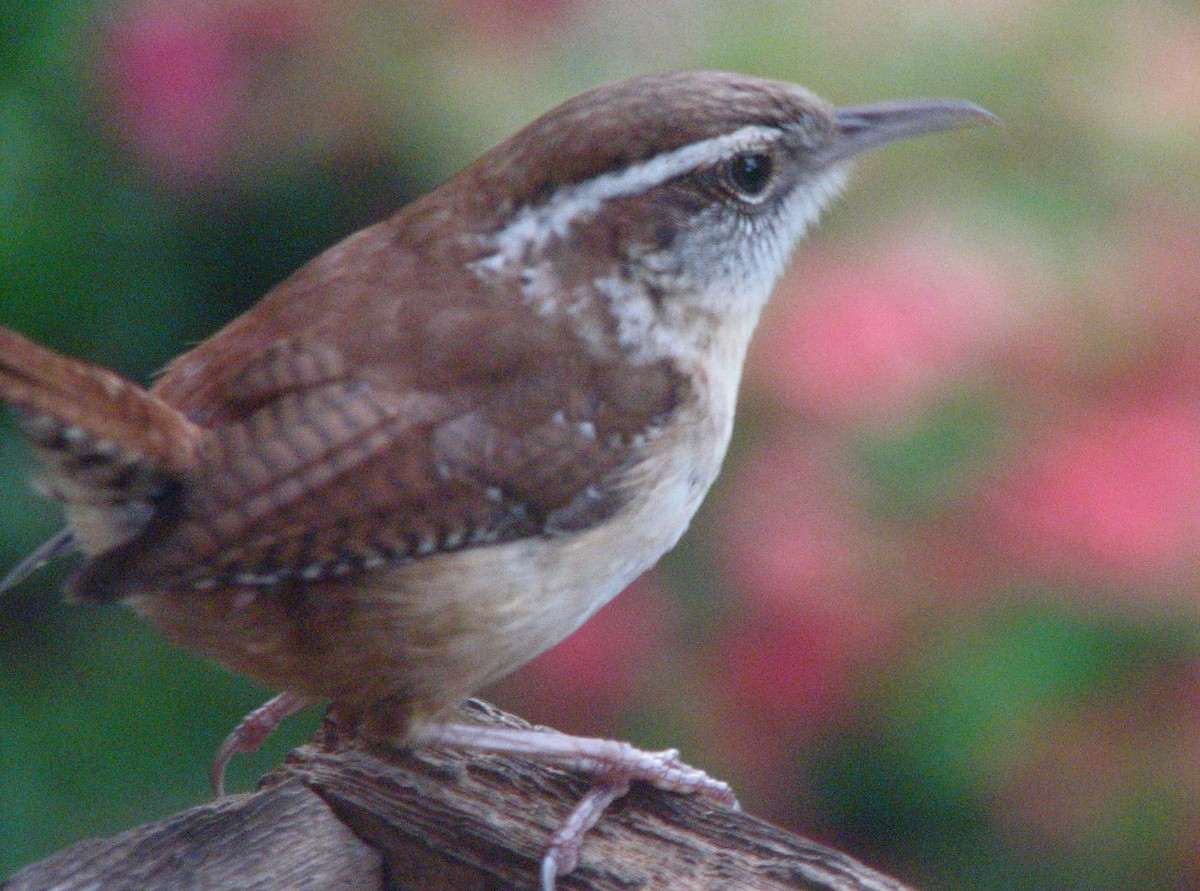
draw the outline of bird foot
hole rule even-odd
[[[660,789],[685,794],[697,794],[730,808],[738,809],[738,803],[729,785],[681,761],[677,750],[644,751],[622,741],[570,736],[548,730],[501,727],[462,723],[425,724],[415,729],[411,740],[414,745],[440,746],[551,761],[566,768],[592,774],[596,781],[553,836],[541,864],[542,891],[553,891],[557,877],[569,873],[577,865],[581,846],[586,833],[595,826],[611,803],[625,794],[633,781],[646,782]]]
[[[249,754],[255,752],[283,721],[309,704],[310,700],[296,694],[285,692],[278,695],[245,716],[242,720],[226,738],[218,750],[210,770],[210,785],[215,795],[220,796],[224,794],[224,780],[229,761],[237,754]]]

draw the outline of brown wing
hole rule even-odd
[[[686,397],[681,376],[666,362],[632,368],[622,356],[603,299],[582,309],[539,312],[524,304],[518,281],[484,285],[469,271],[485,249],[470,235],[446,239],[443,204],[483,199],[441,189],[387,221],[352,236],[305,266],[227,328],[174,362],[152,392],[202,429],[196,462],[160,500],[151,523],[136,540],[86,564],[72,587],[83,598],[118,597],[169,585],[272,584],[287,579],[334,578],[450,550],[589,525],[613,513],[625,496],[616,483],[646,434]],[[581,342],[581,311],[594,341]]]
[[[438,348],[438,332],[424,332],[425,357],[416,371],[410,356],[399,369],[384,361],[351,365],[336,348],[283,339],[243,370],[220,412],[231,420],[207,429],[200,442],[198,463],[142,540],[87,565],[74,586],[82,597],[119,596],[158,585],[268,585],[291,579],[334,579],[432,554],[590,525],[613,513],[626,496],[614,482],[647,431],[665,418],[680,397],[678,377],[665,366],[646,367],[631,375],[626,366],[599,361],[583,347],[563,349],[563,341],[526,325],[524,335],[510,330],[514,313],[479,308],[455,311],[456,345],[469,330],[469,356]],[[386,386],[391,378],[408,382],[401,390]]]

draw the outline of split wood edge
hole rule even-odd
[[[539,863],[549,838],[587,786],[587,778],[529,762],[502,757],[433,750],[406,753],[366,749],[359,740],[339,737],[328,723],[314,741],[297,749],[251,793],[227,796],[109,838],[80,842],[11,876],[2,891],[105,891],[109,889],[239,891],[403,889],[410,891],[480,891],[537,888]],[[787,889],[810,891],[913,891],[908,886],[864,866],[841,852],[802,838],[756,818],[692,798],[635,786],[587,837],[578,869],[558,881],[560,891]],[[528,725],[484,703],[474,700],[463,707],[466,718],[514,726]]]

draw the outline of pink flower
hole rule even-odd
[[[1139,312],[1177,337],[1181,325],[1186,327],[1194,345],[1200,326],[1200,309],[1197,299],[1200,291],[1200,208],[1188,205],[1166,188],[1139,193],[1128,209],[1115,239],[1123,248],[1098,270],[1090,287],[1108,301],[1118,301],[1129,306],[1124,311],[1130,314]]]
[[[725,512],[721,520],[719,546],[734,590],[755,604],[772,608],[781,603],[790,606],[797,599],[810,599],[855,586],[853,575],[863,556],[864,534],[847,506],[855,497],[838,462],[828,454],[828,446],[813,438],[764,437],[762,448],[744,457],[732,470],[723,497]]]
[[[804,758],[803,751],[817,733],[847,719],[853,713],[864,680],[895,656],[900,635],[895,612],[886,608],[886,601],[873,602],[868,592],[808,600],[795,591],[790,609],[780,602],[774,610],[746,603],[731,611],[710,646],[703,664],[705,708],[702,714],[703,736],[715,759],[730,766],[731,776],[757,807],[779,816],[787,812],[801,778],[793,775]]]
[[[109,23],[98,63],[106,85],[113,123],[132,153],[164,180],[177,185],[199,185],[221,176],[252,135],[244,132],[251,119],[290,114],[287,109],[261,108],[263,85],[272,83],[263,73],[279,61],[268,58],[311,39],[315,9],[305,9],[295,0],[231,0],[222,4],[194,0],[131,0],[118,9]],[[278,139],[272,150],[279,153]]]
[[[1063,570],[1086,577],[1139,576],[1166,570],[1198,551],[1200,537],[1200,407],[1182,399],[1124,397],[1077,414],[1057,430],[1040,437],[985,497],[1003,551],[1021,564],[1047,570]]]
[[[817,725],[844,711],[870,655],[880,653],[888,637],[884,612],[869,609],[860,597],[846,602],[799,602],[788,612],[745,611],[732,616],[716,640],[713,670],[715,691],[725,702],[725,709],[754,727],[772,726],[785,739],[808,735]]]
[[[957,249],[925,231],[913,239],[855,248],[852,255],[806,256],[775,300],[783,309],[768,324],[750,367],[752,380],[777,392],[795,410],[831,421],[895,414],[909,409],[948,378],[977,365],[1006,328],[1009,283],[998,262]]]
[[[737,715],[797,729],[827,718],[845,703],[858,670],[891,636],[896,618],[883,598],[875,598],[868,573],[873,541],[850,506],[855,500],[846,476],[815,439],[775,437],[736,467],[725,493],[718,546],[731,587],[741,601],[719,635],[712,666],[716,688]]]
[[[212,12],[206,5],[144,0],[127,4],[111,26],[105,57],[115,122],[133,150],[148,164],[170,179],[204,177],[219,166],[229,148],[228,141],[240,105],[242,81],[237,51],[223,16]]]

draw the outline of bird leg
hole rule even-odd
[[[659,789],[684,794],[699,794],[719,804],[738,810],[737,800],[728,784],[680,761],[678,750],[646,751],[622,741],[565,735],[548,729],[501,727],[470,723],[434,722],[415,725],[408,734],[407,744],[414,747],[441,747],[520,757],[555,763],[564,768],[592,774],[594,783],[553,835],[540,865],[542,891],[553,891],[557,877],[571,872],[577,864],[583,840],[613,802],[627,793],[633,781],[643,781]],[[255,752],[281,722],[310,703],[310,699],[285,691],[247,715],[227,737],[214,759],[210,779],[214,792],[222,795],[226,767],[234,754]]]
[[[728,784],[682,762],[678,750],[644,751],[622,741],[570,736],[546,729],[529,729],[461,723],[430,723],[415,728],[410,738],[413,745],[465,749],[553,762],[565,768],[590,773],[597,781],[556,832],[542,861],[541,876],[543,891],[553,891],[556,877],[569,872],[575,867],[584,836],[599,820],[609,805],[628,791],[633,780],[646,782],[662,790],[685,794],[699,794],[719,804],[737,809],[737,800]]]
[[[210,785],[214,793],[219,796],[224,794],[224,778],[229,761],[237,754],[249,754],[255,752],[285,719],[303,709],[311,700],[294,693],[282,692],[245,716],[223,742],[214,759],[210,772]]]

